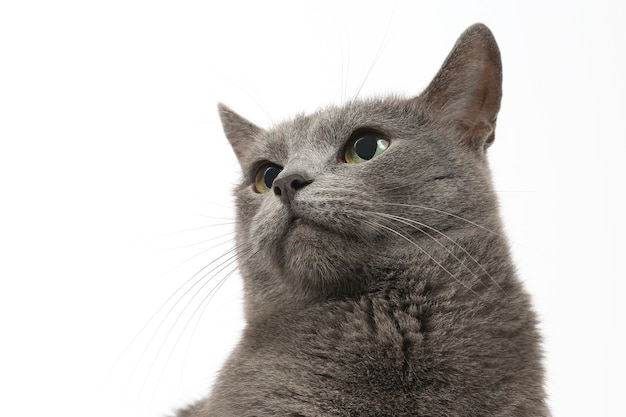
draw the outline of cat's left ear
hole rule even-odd
[[[218,103],[218,109],[220,117],[225,134],[231,145],[241,165],[247,156],[252,143],[264,130],[238,114],[222,103]]]
[[[476,149],[484,150],[495,140],[495,127],[502,94],[502,67],[499,49],[491,31],[484,24],[475,24],[467,29],[460,37],[439,71],[431,83],[418,99],[423,100],[429,114],[439,120],[445,122],[452,122],[460,128],[461,141]]]

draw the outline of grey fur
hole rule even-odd
[[[236,190],[239,263],[244,282],[247,326],[241,341],[225,365],[210,396],[178,414],[182,417],[242,416],[549,416],[544,394],[539,335],[529,299],[518,280],[502,230],[485,153],[492,142],[501,95],[501,61],[496,43],[488,28],[478,23],[464,32],[431,84],[420,96],[410,99],[391,98],[355,102],[297,118],[263,131],[221,104],[219,109],[225,131],[239,159],[244,174],[242,183]],[[391,141],[388,150],[363,164],[347,164],[340,159],[346,142],[355,130],[367,127],[382,132]],[[285,198],[253,191],[255,172],[263,160],[285,167],[276,180],[296,175],[310,182]]]

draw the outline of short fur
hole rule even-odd
[[[259,128],[221,104],[219,109],[225,132],[241,164],[244,180],[236,190],[239,263],[245,286],[246,327],[241,341],[222,370],[210,396],[178,414],[182,417],[236,416],[549,416],[545,401],[539,337],[529,299],[518,280],[502,230],[486,158],[486,148],[492,144],[501,95],[501,63],[497,44],[488,28],[478,23],[464,32],[432,82],[420,96],[410,99],[391,98],[354,102],[282,123],[270,130]],[[363,164],[347,164],[341,159],[348,138],[363,127],[380,132],[390,141],[389,149]],[[285,198],[272,192],[257,193],[253,187],[256,170],[265,161],[284,167],[276,181],[296,174],[307,182]]]

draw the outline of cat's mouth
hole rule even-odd
[[[321,224],[306,217],[302,217],[294,215],[289,218],[289,219],[283,235],[283,244],[286,244],[287,246],[296,245],[300,243],[312,244],[317,245],[321,241],[325,241],[327,242],[334,241],[342,234],[324,224]]]
[[[286,230],[286,234],[297,234],[299,238],[309,237],[316,232],[330,232],[327,229],[307,219],[294,214],[292,214],[288,220],[288,224]]]

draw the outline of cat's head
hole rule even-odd
[[[390,98],[352,102],[342,107],[332,107],[282,123],[268,130],[258,127],[221,104],[219,110],[225,132],[239,160],[244,179],[236,190],[237,212],[237,240],[240,264],[248,298],[275,301],[288,294],[296,298],[335,296],[357,291],[371,278],[366,272],[376,260],[393,257],[404,251],[418,250],[411,242],[427,248],[439,232],[453,237],[475,227],[477,223],[488,224],[497,217],[484,150],[493,142],[495,125],[501,97],[501,67],[499,51],[491,32],[483,25],[474,25],[463,33],[432,82],[421,95],[410,99]]]

